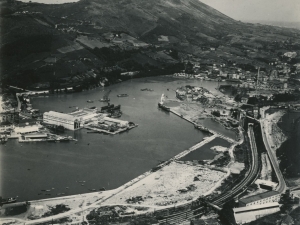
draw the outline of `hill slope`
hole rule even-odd
[[[295,50],[300,50],[300,31],[257,24],[256,25],[243,23],[234,20],[197,0],[122,0],[118,1],[102,0],[82,0],[76,3],[57,5],[48,5],[32,3],[25,3],[0,0],[1,6],[1,53],[2,75],[7,78],[4,83],[10,83],[16,80],[13,76],[19,77],[28,74],[37,74],[29,78],[30,82],[47,81],[84,73],[91,69],[103,70],[103,68],[117,65],[126,71],[131,70],[151,70],[161,68],[165,65],[172,65],[184,60],[212,63],[225,63],[229,61],[241,64],[252,64],[268,67],[268,62],[280,52]],[[169,73],[173,71],[159,71],[155,73]],[[56,77],[51,76],[56,70]],[[24,79],[20,82],[24,85]]]

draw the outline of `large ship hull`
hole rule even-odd
[[[158,103],[158,107],[164,110],[169,112],[170,110],[170,108],[160,103]]]

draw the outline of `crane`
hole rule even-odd
[[[102,99],[99,100],[102,102],[109,102],[110,100],[108,97],[111,91],[110,89],[109,91],[107,91],[104,95]]]

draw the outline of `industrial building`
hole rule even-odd
[[[260,188],[265,189],[271,191],[271,190],[275,190],[275,189],[278,185],[279,184],[271,181],[259,179],[258,178],[255,182],[255,184],[259,185]]]
[[[25,134],[24,137],[25,140],[35,140],[46,139],[48,137],[46,133],[35,133],[31,134]]]
[[[125,121],[112,118],[108,117],[104,117],[105,124],[106,123],[113,123],[119,126],[120,127],[127,127],[129,123],[128,121]]]
[[[73,112],[68,114],[64,113],[56,112],[52,111],[48,112],[45,112],[43,116],[43,122],[49,124],[53,125],[62,126],[70,130],[76,130],[82,128],[84,124],[88,121],[89,121],[98,115],[96,109],[90,109],[84,108],[84,109]]]
[[[237,224],[243,224],[248,223],[252,221],[256,220],[261,217],[278,212],[279,210],[280,212],[280,207],[278,202],[270,202],[272,203],[268,203],[260,205],[252,205],[244,207],[236,208],[233,209],[235,220]]]
[[[239,206],[242,207],[256,205],[267,204],[265,203],[279,202],[281,195],[279,192],[275,191],[270,191],[266,192],[252,196],[245,198],[239,200]]]

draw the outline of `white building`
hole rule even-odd
[[[39,127],[38,125],[34,125],[32,126],[18,127],[14,127],[14,132],[17,134],[21,134],[34,133],[39,131]]]
[[[87,108],[80,110],[68,114],[57,112],[52,111],[48,112],[45,112],[43,116],[43,122],[49,124],[61,126],[65,127],[67,129],[71,130],[75,130],[79,129],[83,127],[84,123],[90,120],[98,115],[95,109],[85,109]]]
[[[275,189],[278,185],[279,184],[271,181],[259,179],[258,178],[255,182],[255,184],[259,185],[262,188],[266,189],[275,190]]]
[[[49,124],[66,127],[64,128],[71,130],[75,130],[80,129],[84,122],[75,116],[63,113],[56,112],[52,111],[49,112],[45,112],[43,115],[43,122]]]
[[[258,205],[262,204],[275,202],[279,202],[281,195],[279,192],[275,191],[269,191],[267,192],[266,192],[252,196],[245,198],[239,200],[239,205],[243,207],[245,206]]]
[[[121,127],[124,127],[128,126],[129,122],[127,121],[120,120],[108,117],[104,117],[104,121],[114,123]]]
[[[267,203],[262,205],[253,205],[244,207],[236,208],[233,209],[235,220],[237,224],[243,224],[248,223],[252,221],[256,220],[261,217],[278,212],[279,211],[280,211],[279,203],[275,202],[271,203]]]

